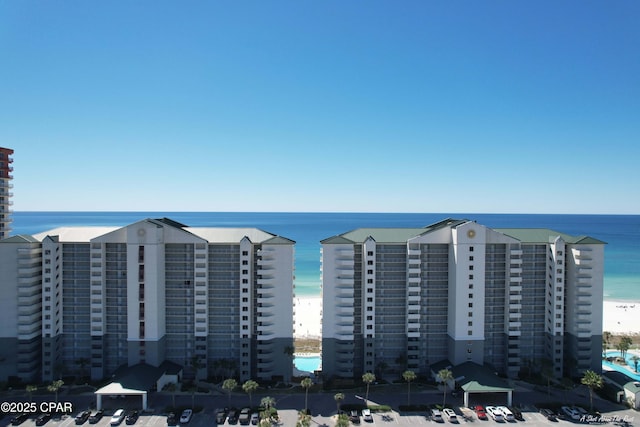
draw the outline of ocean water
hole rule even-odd
[[[357,228],[370,227],[422,227],[446,218],[469,219],[492,228],[518,227],[533,228],[548,228],[571,235],[587,235],[606,242],[604,288],[605,300],[640,300],[640,215],[567,215],[545,214],[458,214],[436,213],[321,213],[186,212],[13,212],[12,234],[34,234],[62,226],[123,226],[147,218],[159,218],[166,217],[190,226],[243,227],[255,227],[296,241],[296,296],[320,296],[320,240]]]

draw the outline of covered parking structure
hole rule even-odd
[[[471,362],[466,362],[453,367],[447,360],[432,365],[432,375],[439,383],[440,381],[436,374],[442,369],[448,369],[452,372],[455,384],[447,384],[453,389],[456,385],[462,389],[464,393],[463,400],[463,405],[469,408],[469,398],[471,394],[505,394],[505,404],[509,407],[512,403],[513,388],[508,385],[505,380],[499,377],[491,368]]]
[[[182,367],[174,363],[165,361],[158,367],[142,363],[128,367],[124,366],[115,371],[112,381],[96,391],[96,409],[102,409],[102,396],[139,396],[142,398],[141,407],[143,411],[147,409],[147,397],[149,391],[154,390],[161,390],[167,383],[180,383],[182,372]]]

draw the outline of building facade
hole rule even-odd
[[[124,227],[65,227],[30,236],[14,236],[0,242],[0,278],[3,295],[0,310],[0,379],[16,376],[26,381],[49,381],[63,375],[90,375],[93,380],[108,377],[119,367],[145,363],[158,367],[165,360],[185,366],[185,377],[236,376],[241,380],[291,379],[293,360],[288,355],[293,347],[293,313],[294,241],[256,229],[188,227],[165,218],[143,220]]]
[[[12,212],[12,194],[11,190],[13,186],[12,183],[13,176],[11,174],[13,170],[12,164],[13,160],[12,156],[14,152],[12,149],[0,147],[0,240],[8,236],[11,230],[11,224],[12,220],[11,216]]]
[[[399,228],[357,229],[322,241],[323,334],[322,339],[324,378],[359,378],[364,372],[375,372],[378,376],[397,375],[407,369],[427,376],[431,365],[447,359],[455,366],[469,361],[490,366],[498,373],[514,378],[523,369],[549,363],[556,377],[577,375],[587,369],[601,371],[602,309],[604,267],[604,242],[586,236],[576,237],[545,229],[491,229],[472,221],[448,219],[424,228]]]

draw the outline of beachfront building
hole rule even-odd
[[[194,378],[222,375],[247,380],[289,380],[292,373],[292,358],[287,355],[293,347],[292,307],[294,266],[294,241],[255,228],[224,228],[190,227],[165,218],[144,220],[122,227],[63,227],[30,236],[18,235],[0,241],[0,280],[2,284],[0,309],[0,380],[17,377],[25,381],[49,381],[66,375],[89,376],[93,379],[107,378],[123,366],[133,366],[141,363],[156,367],[167,361],[184,367],[184,376]]]
[[[11,230],[10,226],[12,221],[11,215],[12,211],[11,207],[12,203],[12,194],[11,190],[13,186],[12,181],[13,177],[11,173],[14,169],[11,165],[13,161],[12,156],[14,152],[12,149],[0,147],[0,240],[8,236]]]
[[[515,378],[522,369],[538,369],[545,363],[552,365],[555,378],[577,375],[587,369],[600,371],[602,346],[603,242],[586,236],[577,237],[546,229],[491,229],[473,221],[447,219],[423,228],[366,228],[354,230],[322,240],[322,277],[323,311],[322,344],[323,375],[327,378],[359,378],[365,371],[395,378],[406,369],[429,377],[431,365],[447,360],[454,366],[469,362],[491,367],[495,372]]]

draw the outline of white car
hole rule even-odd
[[[192,416],[193,412],[191,409],[185,409],[181,414],[179,422],[182,424],[190,423],[189,422]]]
[[[581,415],[580,412],[573,408],[566,406],[562,406],[561,409],[567,416],[574,420],[579,420]]]
[[[513,413],[505,406],[498,406],[497,409],[501,412],[503,416],[506,421],[515,421],[515,419]]]
[[[124,409],[118,409],[116,411],[111,418],[110,425],[115,426],[120,425],[125,417],[125,413]]]
[[[373,420],[370,409],[362,409],[362,415],[365,422],[373,422]]]
[[[489,414],[490,417],[494,419],[494,421],[500,422],[504,421],[504,418],[502,413],[497,407],[493,406],[487,406],[485,409],[486,413]]]
[[[448,408],[446,408],[442,410],[442,413],[447,417],[449,421],[453,423],[457,423],[458,422],[457,417],[455,413],[452,409]]]

